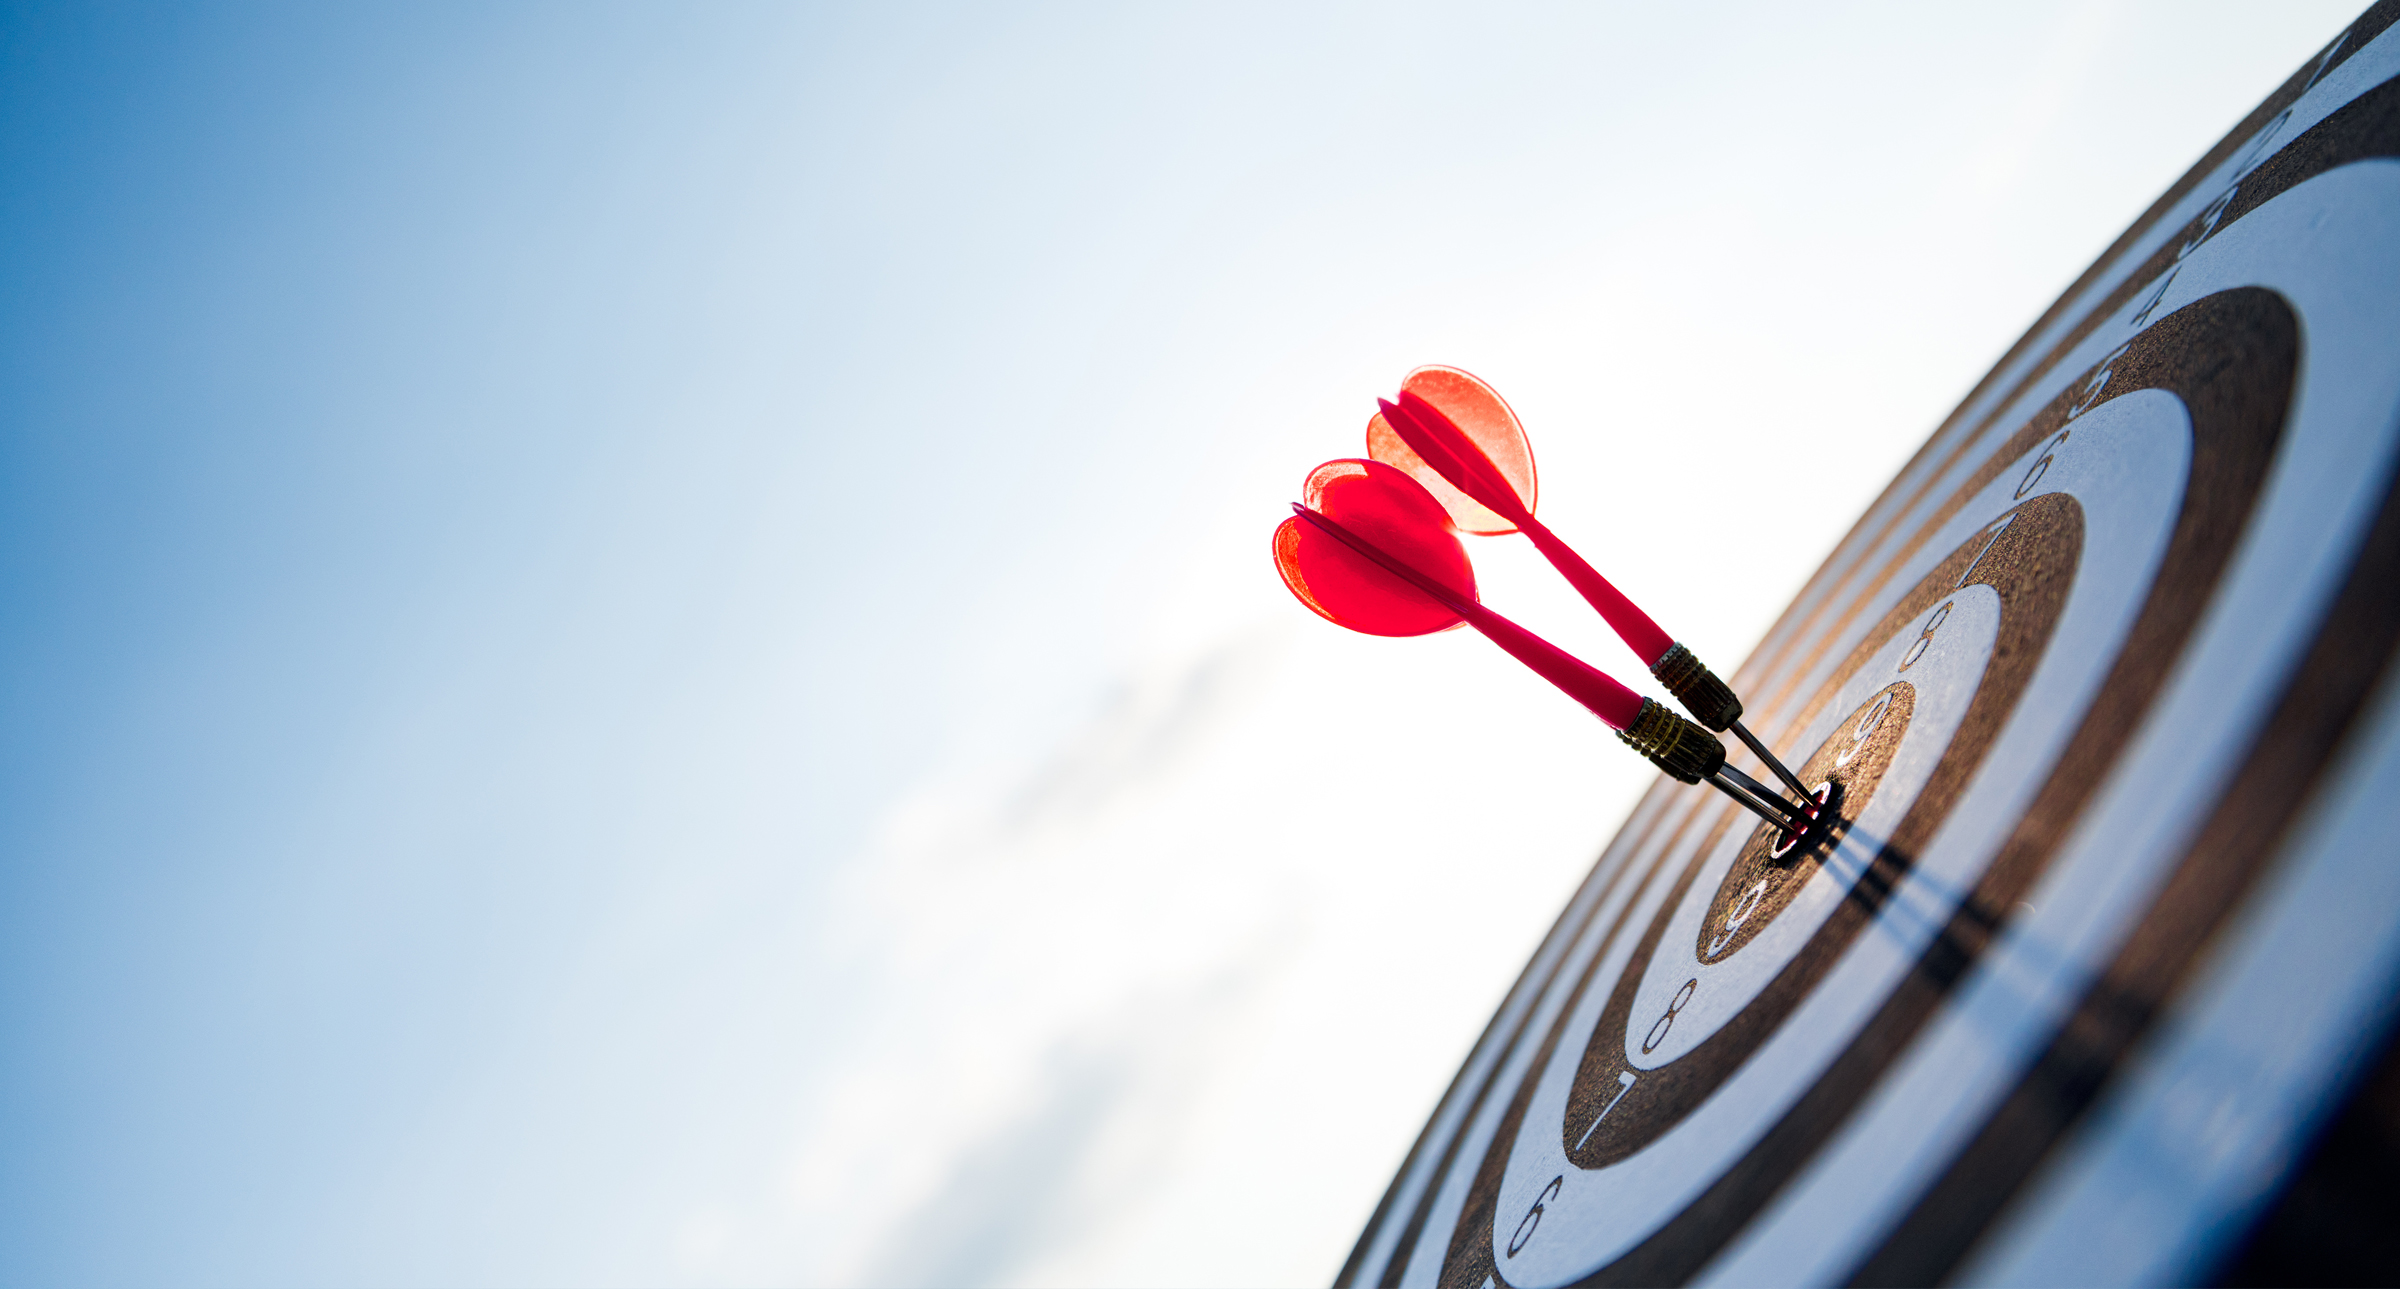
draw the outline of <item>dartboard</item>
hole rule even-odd
[[[2256,1216],[2386,1030],[2400,935],[2400,693],[2391,668],[2400,624],[2400,78],[2400,0],[2386,0],[2310,61],[2139,220],[2001,360],[1859,520],[1733,678],[1757,729],[1812,783],[1833,784],[1839,823],[1801,851],[1714,792],[1661,778],[1605,849],[1441,1099],[1340,1275],[1342,1285],[1550,1286],[1705,1282],[2137,1281],[2205,1276]]]

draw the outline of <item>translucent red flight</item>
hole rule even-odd
[[[1372,460],[1344,459],[1325,463],[1312,472],[1303,488],[1302,504],[1334,520],[1468,601],[1477,599],[1472,567],[1440,504],[1396,467]],[[1399,637],[1428,634],[1461,625],[1461,615],[1326,532],[1295,516],[1280,524],[1273,539],[1276,564],[1286,584],[1302,602],[1329,621],[1368,634]]]
[[[1378,461],[1346,459],[1325,463],[1312,472],[1304,488],[1305,510],[1279,525],[1272,545],[1279,573],[1298,599],[1327,620],[1365,633],[1388,636],[1422,635],[1467,623],[1620,731],[1639,715],[1644,699],[1609,677],[1479,603],[1471,567],[1440,503],[1403,471]]]
[[[1367,430],[1369,456],[1406,470],[1440,500],[1458,529],[1485,535],[1521,531],[1594,607],[1646,665],[1655,665],[1674,644],[1671,636],[1532,515],[1537,491],[1530,446],[1513,411],[1489,385],[1456,368],[1427,366],[1407,375],[1398,402],[1384,402]]]
[[[1499,502],[1498,508],[1470,497],[1425,459],[1380,411],[1367,425],[1368,457],[1405,469],[1444,506],[1458,530],[1483,536],[1518,531],[1512,512],[1531,513],[1536,503],[1538,485],[1530,443],[1515,413],[1493,388],[1463,370],[1435,365],[1417,368],[1405,377],[1400,388],[1404,399],[1412,395],[1439,410],[1478,450],[1496,482],[1507,489],[1507,496],[1490,498]]]

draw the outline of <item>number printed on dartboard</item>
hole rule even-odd
[[[1554,1178],[1535,1201],[1520,1221],[1517,1230],[1509,1242],[1507,1253],[1512,1259],[1530,1241],[1538,1229],[1547,1202],[1555,1197],[1565,1182],[1563,1175]]]
[[[1699,984],[1697,978],[1686,981],[1670,1001],[1651,1028],[1642,1045],[1642,1052],[1646,1055],[1652,1052],[1664,1041],[1677,1015],[1691,999]]]

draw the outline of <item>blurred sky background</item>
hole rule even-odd
[[[1489,1012],[1651,773],[1578,708],[1467,632],[1408,642],[1350,636],[1305,614],[1271,572],[1267,536],[1317,461],[1357,453],[1373,400],[1416,364],[1447,361],[1492,379],[1528,421],[1546,519],[1728,674],[1880,485],[2004,348],[2171,180],[2355,14],[2360,2],[1973,5],[18,6],[0,15],[0,1281],[59,1285],[1286,1284],[1328,1281]],[[1474,544],[1488,602],[1631,680],[1640,666],[1514,537]],[[1669,563],[1643,536],[1704,480],[1717,490],[1698,565]]]

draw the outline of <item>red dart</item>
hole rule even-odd
[[[1328,621],[1372,635],[1401,636],[1429,634],[1467,623],[1594,713],[1662,769],[1684,782],[1708,782],[1789,833],[1805,828],[1809,817],[1724,762],[1723,747],[1713,736],[1479,603],[1471,565],[1440,503],[1405,473],[1381,461],[1345,459],[1319,465],[1304,486],[1305,501],[1276,529],[1273,545],[1278,571],[1298,599]]]
[[[1537,487],[1530,446],[1514,413],[1494,389],[1470,374],[1453,368],[1428,365],[1406,376],[1397,402],[1383,400],[1367,431],[1369,456],[1407,471],[1437,497],[1459,530],[1486,535],[1521,530],[1583,596],[1694,717],[1713,731],[1730,729],[1805,801],[1813,799],[1799,779],[1740,722],[1742,703],[1725,683],[1533,515]]]

